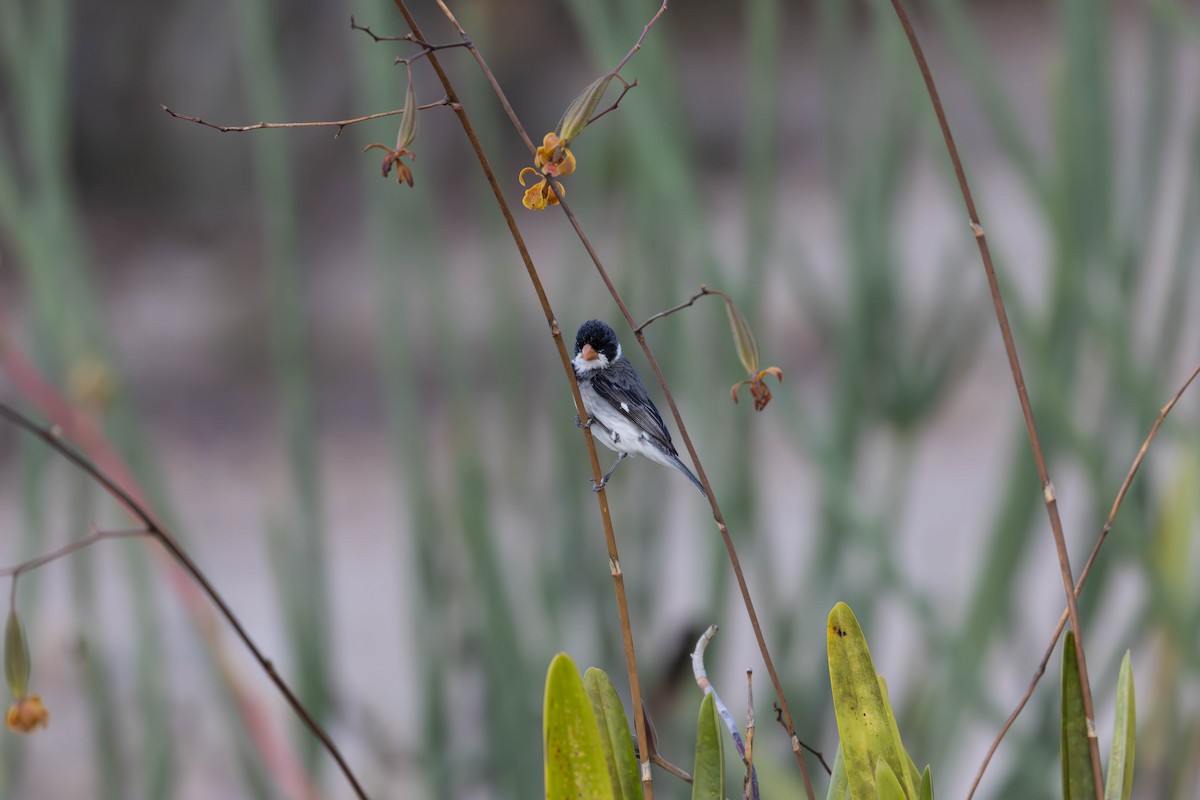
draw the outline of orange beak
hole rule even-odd
[[[589,344],[585,344],[581,351],[585,361],[590,361],[595,360],[599,357],[599,353]]]

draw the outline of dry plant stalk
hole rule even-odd
[[[525,266],[554,341],[581,421],[587,417],[569,353],[563,340],[562,333],[534,264],[499,183],[492,169],[472,124],[448,76],[434,53],[426,52],[426,58],[443,86],[447,99],[467,137],[487,180]],[[640,709],[642,705],[630,619],[623,578],[606,492],[602,487],[596,494],[604,531],[618,609],[629,678],[632,709]],[[599,483],[603,474],[590,428],[585,425],[582,430],[595,481]],[[639,754],[642,784],[646,800],[653,800],[653,789],[648,750],[645,746]],[[395,4],[407,23],[416,43],[423,44],[426,39],[403,0],[395,0]],[[634,718],[638,742],[647,742],[644,715],[635,713]],[[477,50],[463,34],[466,46],[478,58]]]
[[[1094,781],[1096,800],[1103,800],[1104,785],[1090,684],[1085,655],[1084,641],[1075,596],[1074,584],[1054,487],[1048,473],[1010,326],[991,256],[959,155],[931,72],[915,32],[899,0],[890,0],[912,49],[934,109],[957,179],[978,247],[1021,408],[1027,433],[1043,490],[1043,496],[1052,530],[1068,607],[1068,614],[1075,637],[1075,651],[1088,734],[1089,752]]]

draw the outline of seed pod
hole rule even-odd
[[[17,698],[22,698],[27,694],[30,671],[30,658],[23,628],[14,609],[10,613],[6,624],[4,657],[6,677],[12,694]]]
[[[561,140],[562,146],[566,147],[586,126],[596,109],[613,78],[613,74],[607,74],[588,85],[575,99],[564,114],[560,122],[558,130]]]
[[[756,376],[759,370],[759,357],[756,342],[747,322],[740,312],[729,298],[725,296],[725,304],[731,327],[736,350],[739,358],[750,376]]]
[[[408,82],[405,101],[403,118],[398,133],[396,147],[397,152],[407,149],[415,140],[417,133],[419,112],[412,78],[411,68],[408,70]]]

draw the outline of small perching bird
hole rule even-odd
[[[679,469],[704,494],[703,485],[680,459],[662,417],[649,396],[633,365],[623,356],[617,336],[610,326],[600,320],[590,320],[578,328],[573,364],[585,410],[591,419],[589,424],[596,439],[617,453],[617,459],[594,488],[597,492],[604,486],[621,461],[628,456],[642,455],[653,461]]]

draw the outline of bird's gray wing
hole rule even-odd
[[[614,409],[627,418],[654,440],[668,453],[677,454],[670,435],[660,414],[650,398],[636,371],[628,360],[621,356],[610,368],[597,371],[591,380],[592,389]]]

